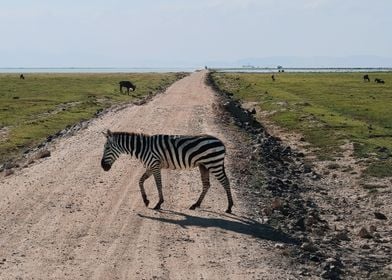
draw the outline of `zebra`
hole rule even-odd
[[[228,203],[226,213],[231,213],[233,202],[229,181],[226,175],[224,166],[225,148],[224,144],[218,139],[212,136],[207,135],[191,136],[169,135],[149,135],[141,133],[115,132],[108,131],[104,134],[107,138],[104,147],[103,156],[101,160],[101,165],[104,171],[108,171],[119,155],[123,153],[128,154],[140,160],[146,169],[145,173],[141,177],[139,181],[139,186],[143,201],[147,208],[149,202],[144,187],[144,181],[153,175],[154,177],[159,197],[159,201],[153,209],[159,210],[164,200],[162,190],[161,169],[188,169],[198,167],[201,175],[202,187],[202,191],[197,201],[189,209],[193,210],[200,206],[210,186],[210,173],[214,175],[226,191]]]

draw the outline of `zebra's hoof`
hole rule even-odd
[[[147,208],[149,204],[149,200],[145,199],[144,202],[144,203]]]
[[[196,208],[200,206],[201,205],[194,204],[188,209],[193,210],[197,209]]]
[[[231,209],[228,209],[224,212],[231,214],[232,213]]]
[[[156,210],[160,210],[161,209],[160,204],[158,204],[152,209]]]

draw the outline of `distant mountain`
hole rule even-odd
[[[284,56],[278,56],[258,58],[246,58],[231,62],[217,62],[217,61],[209,63],[209,65],[224,66],[224,67],[231,66],[242,67],[242,66],[269,67],[275,68],[279,65],[286,67],[307,67],[311,68],[316,67],[326,68],[331,67],[346,67],[350,68],[361,67],[392,67],[392,58],[386,57],[363,55],[358,56],[334,57],[322,56],[306,57]]]

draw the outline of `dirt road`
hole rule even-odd
[[[286,240],[267,226],[247,218],[247,213],[238,191],[231,169],[238,143],[214,120],[213,103],[217,101],[213,91],[204,84],[205,72],[196,72],[172,85],[167,91],[143,106],[130,105],[121,111],[110,112],[92,122],[89,127],[73,136],[59,140],[51,147],[52,155],[10,176],[0,179],[0,279],[296,279],[295,275],[289,270],[289,266],[273,245]],[[228,148],[227,169],[234,193],[233,216],[224,213],[227,202],[223,188],[213,179],[211,189],[199,210],[187,210],[196,200],[201,190],[201,183],[198,171],[162,171],[165,200],[162,211],[155,211],[144,206],[138,187],[138,180],[144,171],[141,163],[123,155],[108,173],[101,170],[100,163],[105,139],[101,132],[109,128],[114,131],[129,131],[149,133],[186,134],[206,133],[219,136]],[[152,205],[157,201],[157,194],[153,179],[146,180],[146,190]]]

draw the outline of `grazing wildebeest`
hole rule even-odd
[[[20,79],[25,79],[24,75],[22,73],[20,76]]]
[[[120,81],[119,83],[120,87],[120,91],[122,94],[122,89],[124,86],[127,90],[128,95],[129,93],[130,88],[132,88],[132,91],[135,91],[136,87],[132,82],[128,81]]]
[[[363,80],[366,81],[370,82],[370,79],[368,74],[366,74],[363,76]]]
[[[275,80],[275,76],[274,73],[271,77],[274,82]]]
[[[384,84],[385,83],[384,80],[377,78],[375,78],[375,82],[377,83],[381,83]]]

